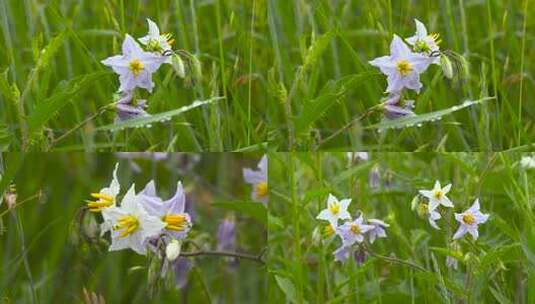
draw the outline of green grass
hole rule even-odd
[[[114,154],[53,153],[45,154],[28,154],[19,162],[17,153],[3,154],[4,178],[0,187],[2,193],[6,182],[13,175],[18,195],[18,205],[13,212],[8,212],[5,203],[0,205],[0,298],[2,303],[82,303],[82,288],[101,295],[107,303],[264,303],[266,298],[266,267],[250,260],[241,260],[238,267],[231,271],[225,258],[206,256],[190,258],[194,266],[187,276],[187,285],[180,290],[162,284],[167,280],[158,280],[158,287],[151,297],[151,288],[155,286],[154,275],[148,275],[148,259],[131,251],[108,252],[107,247],[94,242],[86,242],[77,228],[77,214],[86,199],[90,199],[89,194],[108,184],[117,158]],[[234,214],[236,218],[237,240],[237,252],[259,255],[265,248],[267,243],[265,217],[254,218],[238,209],[221,208],[215,203],[224,204],[230,201],[244,202],[249,201],[250,187],[243,182],[241,168],[255,166],[260,156],[236,154],[214,154],[203,154],[198,164],[188,169],[183,154],[173,154],[168,160],[157,162],[141,159],[134,160],[142,170],[139,174],[130,165],[129,161],[121,160],[118,175],[123,189],[135,182],[137,192],[151,179],[155,179],[158,192],[164,199],[174,194],[177,180],[181,180],[187,192],[187,197],[195,210],[192,229],[187,238],[195,242],[206,250],[216,248],[218,226],[227,215]],[[196,251],[191,245],[184,245],[182,252]],[[92,231],[84,221],[85,232]],[[262,208],[260,203],[246,202]]]
[[[530,144],[535,131],[531,122],[535,114],[529,97],[535,91],[533,57],[535,23],[531,17],[535,11],[535,6],[529,1],[466,1],[460,0],[424,1],[339,1],[316,0],[312,1],[270,1],[268,7],[268,21],[275,66],[268,73],[272,100],[270,104],[270,132],[274,146],[281,150],[396,151],[495,151]],[[425,23],[430,32],[439,33],[441,38],[441,50],[450,50],[463,55],[469,65],[469,73],[460,79],[448,80],[441,73],[440,66],[431,66],[422,77],[424,87],[420,95],[411,94],[416,102],[416,113],[420,115],[440,110],[451,109],[467,100],[478,100],[489,97],[495,98],[478,105],[444,115],[441,119],[421,124],[413,123],[400,124],[398,129],[381,132],[369,127],[375,125],[381,120],[381,113],[366,111],[379,103],[386,86],[386,78],[375,68],[368,64],[369,60],[389,53],[388,47],[394,33],[406,39],[415,33],[414,17]]]
[[[0,113],[0,150],[53,151],[115,151],[119,150],[136,151],[146,150],[169,151],[224,151],[261,149],[267,140],[266,115],[267,99],[264,72],[270,66],[265,1],[181,1],[126,1],[112,0],[84,1],[63,1],[11,0],[0,3],[0,40],[3,46],[0,50]],[[149,102],[148,112],[152,114],[162,113],[186,107],[196,101],[219,100],[178,114],[166,115],[163,122],[142,122],[137,129],[128,129],[112,132],[101,128],[114,123],[114,109],[105,110],[118,86],[118,77],[99,62],[108,57],[120,53],[120,47],[126,32],[139,39],[148,32],[146,18],[154,20],[163,32],[170,32],[175,39],[175,48],[194,54],[201,64],[202,75],[190,81],[176,77],[170,65],[164,65],[153,77],[156,86],[152,95],[145,94]]]
[[[532,303],[535,299],[533,291],[535,267],[535,215],[533,201],[535,181],[535,172],[522,170],[518,164],[522,153],[371,153],[369,161],[349,164],[344,153],[270,153],[270,181],[271,193],[269,223],[269,298],[272,303],[522,303]],[[354,216],[359,209],[369,218],[382,219],[388,223],[387,238],[368,245],[378,257],[369,256],[364,264],[359,265],[351,258],[343,264],[334,261],[332,253],[342,242],[338,239],[318,238],[317,229],[323,230],[326,223],[315,218],[325,208],[328,192],[340,198],[351,198],[350,213]],[[420,189],[431,189],[436,179],[453,185],[448,197],[455,203],[454,211],[449,211],[437,223],[442,230],[434,229],[411,209],[411,201]],[[451,240],[458,224],[452,217],[453,212],[464,212],[476,198],[480,198],[482,212],[490,214],[489,222],[479,225],[480,238],[476,241],[467,236],[456,243],[460,246],[458,271],[445,266],[446,255],[453,254]],[[369,173],[377,167],[380,173],[380,186],[374,189],[369,182]],[[405,265],[407,261],[417,266]],[[446,224],[448,217],[451,225]]]

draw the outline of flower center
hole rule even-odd
[[[405,60],[401,60],[397,62],[397,69],[401,76],[407,76],[412,70],[412,66],[409,61]]]
[[[99,200],[93,201],[86,201],[88,207],[91,212],[100,212],[104,209],[114,204],[114,197],[110,195],[102,193],[91,193],[92,197]]]
[[[414,50],[417,52],[421,52],[428,53],[432,50],[431,49],[427,43],[423,40],[417,40],[414,46]]]
[[[465,224],[471,225],[475,223],[475,217],[471,214],[464,214],[462,219]]]
[[[333,235],[335,232],[335,231],[332,225],[328,224],[330,225],[325,226],[324,231],[324,235],[328,237]]]
[[[160,52],[162,49],[162,47],[160,43],[157,39],[151,38],[153,39],[150,39],[147,45],[147,49],[150,51],[155,52]]]
[[[355,224],[352,224],[351,227],[351,232],[354,234],[361,234],[361,230],[359,226]]]
[[[166,229],[171,230],[178,231],[178,232],[186,230],[188,226],[188,222],[186,216],[183,214],[168,214],[164,216],[163,215],[162,221],[166,223]]]
[[[427,215],[429,211],[428,210],[428,204],[424,203],[422,203],[418,205],[417,211],[419,216],[423,217]]]
[[[256,192],[258,197],[266,197],[268,193],[268,183],[266,182],[261,182],[256,185]]]
[[[437,199],[441,199],[442,195],[443,195],[441,191],[440,190],[436,190],[434,193],[434,197]]]
[[[136,77],[141,73],[144,68],[144,66],[142,62],[137,59],[133,59],[133,60],[129,62],[129,68],[135,77]]]
[[[330,212],[334,215],[337,215],[339,213],[340,209],[339,203],[337,202],[335,202],[331,204],[329,208]]]
[[[132,215],[125,215],[127,216],[123,216],[118,219],[118,224],[113,227],[114,230],[123,230],[123,232],[119,235],[120,239],[128,236],[132,234],[138,229],[140,225],[139,221],[137,217]]]

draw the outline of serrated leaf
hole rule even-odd
[[[32,137],[37,136],[44,126],[53,116],[56,113],[73,100],[73,99],[81,90],[86,88],[94,82],[112,73],[111,72],[103,71],[92,73],[76,77],[65,83],[65,82],[60,83],[55,90],[54,95],[39,103],[31,114],[28,120],[29,131]]]
[[[182,114],[198,107],[212,103],[219,100],[224,99],[224,97],[215,97],[210,99],[202,101],[195,101],[188,105],[180,108],[165,112],[155,114],[148,116],[135,118],[123,121],[116,123],[103,126],[96,128],[96,131],[109,131],[113,132],[123,130],[129,128],[137,128],[156,123],[167,121],[174,117]]]
[[[446,109],[412,116],[408,116],[397,119],[391,120],[383,120],[382,122],[366,127],[366,129],[377,129],[381,130],[390,129],[399,129],[409,127],[418,126],[423,123],[439,120],[444,116],[448,115],[463,109],[471,106],[480,104],[486,101],[497,99],[494,97],[486,97],[478,100],[466,101],[459,105],[456,105]]]
[[[234,202],[217,202],[212,204],[213,207],[219,208],[227,210],[234,211],[243,215],[252,217],[256,219],[265,225],[267,224],[267,209],[262,203],[258,202],[251,202],[253,201],[245,202],[236,201]]]

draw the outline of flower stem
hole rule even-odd
[[[398,258],[380,255],[375,253],[369,249],[367,249],[368,254],[377,258],[385,260],[394,263],[408,266],[423,272],[427,272],[429,271],[425,268],[419,265],[406,260],[398,259]]]

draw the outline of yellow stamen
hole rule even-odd
[[[86,200],[87,205],[90,211],[93,212],[100,212],[104,209],[113,205],[114,204],[114,200],[113,196],[103,193],[90,193],[91,197],[98,199],[97,201],[92,201]]]
[[[428,204],[424,203],[420,203],[418,206],[417,211],[418,215],[422,217],[423,217],[427,215],[429,211],[428,210]]]
[[[144,66],[142,62],[137,59],[135,59],[129,62],[129,68],[135,77],[136,77],[141,73],[144,68]]]
[[[335,231],[331,224],[330,224],[326,226],[325,225],[324,231],[324,235],[327,237],[334,235]]]
[[[140,224],[138,218],[132,215],[127,215],[119,218],[118,222],[119,223],[112,228],[115,230],[123,230],[123,232],[118,236],[122,238],[126,237],[132,234],[139,228]]]
[[[397,62],[397,69],[401,76],[407,76],[412,70],[412,65],[406,60],[401,60]]]
[[[165,228],[169,230],[180,231],[178,232],[183,231],[187,229],[189,224],[185,215],[183,214],[169,214],[162,217],[162,221],[166,223],[166,227]]]
[[[263,197],[267,196],[268,192],[268,183],[266,182],[261,182],[256,185],[256,193],[258,197]]]
[[[351,227],[351,232],[355,234],[361,234],[361,230],[359,226],[355,224],[352,224]]]
[[[441,199],[442,195],[443,195],[441,191],[440,190],[436,190],[434,193],[434,197],[437,199]]]
[[[329,209],[333,215],[337,215],[340,211],[340,206],[338,202],[335,202],[330,205]]]
[[[475,223],[475,217],[471,214],[464,214],[462,219],[465,224],[471,225]]]

